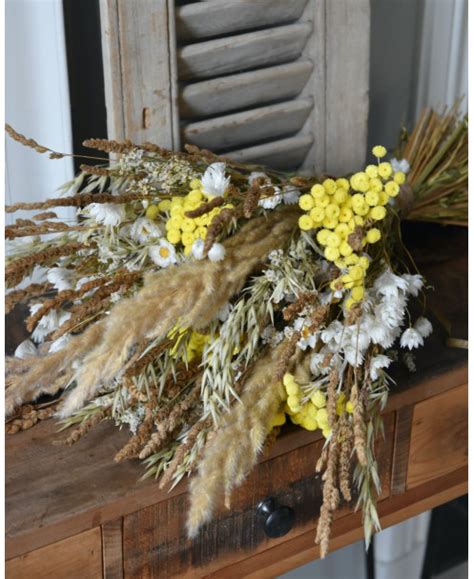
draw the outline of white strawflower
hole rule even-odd
[[[145,244],[151,240],[160,238],[162,236],[162,232],[158,224],[147,218],[139,218],[130,226],[130,235],[133,240],[138,242],[142,244]]]
[[[321,340],[326,344],[333,340],[339,340],[341,335],[344,329],[344,325],[340,321],[336,320],[327,325],[329,326],[321,332]]]
[[[297,346],[302,350],[306,350],[308,347],[312,349],[316,346],[317,337],[317,333],[311,333],[309,326],[311,325],[311,321],[306,319],[302,317],[300,317],[295,320],[294,325],[294,329],[301,333],[301,339],[297,342]]]
[[[224,196],[225,193],[230,183],[230,177],[225,178],[225,163],[212,163],[206,170],[202,178],[201,177],[202,191],[209,197],[215,197]]]
[[[295,204],[297,203],[301,194],[301,192],[295,187],[291,185],[285,185],[283,189],[283,202],[288,205]]]
[[[16,358],[23,359],[27,358],[31,356],[37,356],[38,352],[37,348],[31,340],[27,339],[20,344],[15,350],[14,355]]]
[[[37,343],[42,342],[46,336],[57,329],[73,315],[69,312],[50,310],[47,314],[40,319],[31,335],[32,340]],[[30,311],[33,315],[41,308],[43,304],[35,304],[30,307]]]
[[[423,337],[421,338],[426,338],[432,333],[433,329],[431,322],[426,318],[424,317],[419,317],[416,322],[415,321],[414,327],[418,333]]]
[[[408,328],[408,329],[404,331],[400,339],[400,344],[402,348],[407,348],[411,350],[414,348],[418,348],[419,346],[423,345],[424,341],[422,336],[416,329],[412,328]]]
[[[153,262],[161,267],[165,268],[177,262],[176,253],[174,246],[165,239],[160,239],[157,244],[149,248],[149,255]]]
[[[104,203],[92,203],[87,206],[87,212],[98,224],[102,224],[108,226],[117,226],[126,219],[126,210],[124,204]]]
[[[280,189],[275,187],[274,190],[274,194],[270,196],[261,198],[258,202],[259,206],[265,209],[273,209],[279,205],[282,201],[282,197]]]
[[[390,296],[397,297],[400,289],[404,293],[406,293],[408,289],[408,281],[401,277],[396,275],[387,268],[375,281],[373,286],[377,293],[387,296]]]
[[[226,302],[220,309],[217,313],[216,315],[217,319],[221,321],[221,322],[225,322],[229,316],[230,313],[232,309],[232,304],[231,306],[230,302]]]
[[[396,172],[402,172],[406,174],[410,171],[410,166],[408,160],[405,159],[399,160],[392,158],[390,162],[392,166],[393,171]]]
[[[71,281],[71,271],[65,268],[59,267],[54,267],[47,270],[47,278],[48,282],[52,284],[56,290],[61,291],[71,289],[72,286]]]
[[[52,342],[49,348],[49,353],[52,353],[57,352],[61,350],[66,346],[70,339],[70,336],[66,334],[63,335],[56,340]]]
[[[219,243],[214,243],[210,249],[208,253],[208,257],[210,261],[216,262],[221,261],[224,259],[225,255],[225,249],[223,245]]]
[[[380,369],[387,368],[391,364],[392,360],[388,356],[384,355],[377,355],[371,359],[370,366],[370,376],[371,380],[375,380],[378,378]]]
[[[418,274],[413,275],[409,274],[403,274],[402,277],[407,283],[407,293],[416,297],[421,289],[422,289],[424,285],[424,281],[422,276]]]
[[[200,260],[204,259],[205,255],[204,254],[204,240],[200,239],[198,239],[193,242],[191,249],[192,256],[193,255],[196,259]]]

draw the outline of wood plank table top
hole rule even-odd
[[[110,423],[102,423],[72,447],[57,444],[65,435],[56,433],[57,425],[53,420],[48,420],[26,431],[6,438],[6,557],[10,558],[102,524],[127,514],[186,492],[187,482],[183,481],[170,493],[160,490],[154,480],[139,481],[144,471],[139,461],[126,461],[117,465],[113,460],[114,454],[127,442],[128,434],[125,430],[120,431]],[[427,232],[417,238],[417,251],[412,252],[422,272],[437,291],[428,291],[428,304],[451,323],[453,337],[467,339],[467,230],[416,225],[418,231]],[[427,314],[434,324],[436,330],[416,356],[417,372],[412,374],[400,365],[391,374],[398,382],[392,389],[387,412],[404,407],[467,382],[467,350],[445,347],[447,334],[440,323],[435,321],[433,313],[428,310]],[[262,462],[313,442],[321,435],[293,427],[288,427]],[[21,331],[13,325],[7,332],[21,339]],[[412,242],[413,225],[406,231],[406,237]]]

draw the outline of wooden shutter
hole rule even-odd
[[[171,0],[101,0],[104,68],[109,132],[109,138],[129,138],[138,142],[149,140],[178,150],[186,142],[244,161],[254,161],[282,169],[346,171],[359,167],[365,161],[368,105],[369,0],[206,0],[182,3]]]

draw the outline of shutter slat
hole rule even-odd
[[[306,134],[264,144],[238,150],[226,153],[226,157],[239,162],[253,162],[264,165],[268,165],[276,169],[284,170],[288,169],[292,169],[302,164],[313,142],[312,135]]]
[[[176,9],[176,17],[177,35],[179,41],[187,41],[242,31],[251,29],[277,25],[294,21],[300,18],[308,0],[216,0],[188,4]]]
[[[227,148],[284,136],[296,133],[302,128],[312,109],[312,99],[304,99],[291,101],[215,118],[187,125],[183,132],[184,142],[188,142],[201,147],[207,147],[217,151]]]
[[[309,60],[292,63],[259,70],[190,84],[184,87],[181,92],[179,105],[182,118],[197,116],[208,116],[279,100],[294,98],[299,94],[308,80],[314,66]]]
[[[178,71],[181,79],[206,78],[268,65],[273,65],[291,61],[296,59],[300,56],[312,29],[311,23],[306,22],[296,24],[193,44],[182,48],[178,52]]]

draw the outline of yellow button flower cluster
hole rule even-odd
[[[285,408],[285,412],[289,415],[292,422],[301,426],[307,430],[314,431],[318,429],[322,430],[322,434],[326,439],[332,433],[328,422],[327,401],[326,394],[320,390],[316,391],[307,402],[303,403],[303,394],[301,385],[297,383],[294,376],[287,372],[283,378],[283,384],[286,390],[287,398]],[[353,411],[351,402],[346,402],[345,394],[340,394],[337,401],[336,410],[339,416],[345,411],[349,413]]]
[[[195,210],[207,202],[201,188],[201,183],[197,178],[190,182],[191,190],[186,196],[174,196],[169,200],[163,200],[156,206],[149,206],[146,213],[147,217],[154,219],[159,212],[165,212],[170,215],[166,223],[167,239],[170,243],[177,245],[181,243],[184,247],[184,254],[189,255],[193,244],[195,240],[200,239],[205,240],[208,227],[216,215],[220,213],[223,208],[232,208],[233,204],[228,204],[214,208],[209,212],[201,216],[193,218],[185,216],[185,213]]]
[[[364,171],[356,173],[349,180],[344,178],[335,180],[329,178],[311,188],[311,193],[300,196],[299,205],[306,213],[299,218],[299,226],[303,231],[317,230],[316,239],[320,246],[324,247],[324,257],[342,270],[349,272],[331,283],[331,289],[351,289],[351,296],[344,302],[348,309],[356,302],[364,298],[364,279],[370,262],[366,256],[358,255],[352,246],[350,236],[360,227],[364,233],[360,242],[362,247],[379,242],[382,233],[375,225],[387,216],[386,206],[390,199],[399,195],[400,186],[405,180],[405,174],[401,172],[394,173],[391,164],[387,162],[380,162],[380,158],[386,155],[386,148],[377,145],[372,151],[378,161],[377,165],[367,165]]]

